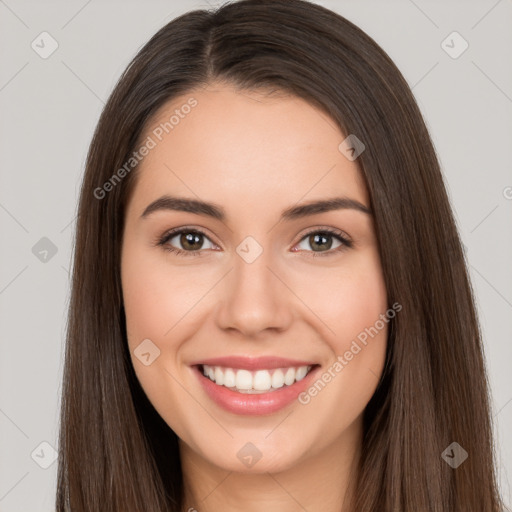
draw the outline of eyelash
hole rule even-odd
[[[178,249],[166,243],[177,235],[184,233],[189,233],[200,234],[209,239],[208,235],[202,231],[196,228],[189,228],[185,227],[172,230],[165,233],[156,241],[156,245],[162,247],[162,250],[182,256],[201,256],[201,250],[191,251],[186,251]],[[311,252],[311,257],[322,257],[331,255],[353,247],[353,242],[346,238],[341,231],[330,228],[317,228],[304,234],[298,243],[299,243],[307,237],[313,234],[327,234],[332,236],[342,243],[339,247],[326,251],[317,252],[313,251],[295,251],[298,252]]]

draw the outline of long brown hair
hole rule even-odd
[[[497,512],[501,506],[496,486],[488,392],[479,327],[463,252],[434,148],[410,88],[390,58],[369,36],[343,17],[323,7],[301,0],[245,0],[226,4],[215,11],[195,10],[169,22],[143,47],[120,78],[103,111],[90,147],[79,201],[62,395],[57,501],[57,511],[180,511],[183,505],[181,469],[177,437],[148,401],[135,375],[128,352],[120,275],[120,254],[125,208],[137,175],[137,166],[108,188],[104,186],[129,159],[150,119],[169,99],[220,79],[241,90],[274,90],[297,95],[327,112],[345,135],[355,134],[367,148],[357,160],[369,192],[389,301],[398,301],[404,309],[391,321],[385,369],[377,390],[365,410],[362,452],[354,509],[360,512]],[[469,453],[469,457],[455,470],[440,455],[454,441]]]

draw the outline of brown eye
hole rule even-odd
[[[182,233],[178,235],[180,244],[181,244],[184,250],[200,250],[203,242],[203,235],[199,233],[191,232],[189,233]]]
[[[158,244],[168,251],[183,255],[199,255],[203,249],[208,249],[215,248],[214,244],[209,239],[205,234],[197,230],[187,229],[183,229],[179,230],[175,230],[164,235],[160,240]],[[210,243],[210,247],[203,247],[206,241]]]
[[[313,249],[328,250],[332,247],[333,242],[332,239],[333,239],[332,235],[327,235],[320,233],[316,233],[318,234],[309,235],[308,241],[310,245]]]
[[[302,250],[312,253],[312,256],[333,254],[345,249],[352,247],[352,242],[343,236],[341,232],[328,229],[324,229],[320,230],[312,231],[304,236],[298,246]]]

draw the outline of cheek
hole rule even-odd
[[[159,405],[169,403],[186,403],[190,400],[173,378],[180,364],[181,346],[198,326],[193,322],[195,307],[211,286],[212,279],[203,273],[190,271],[185,268],[169,264],[166,253],[155,248],[148,250],[142,241],[128,237],[123,247],[121,266],[121,276],[126,322],[128,346],[134,369],[141,385],[153,404],[160,410]],[[143,361],[138,359],[138,354],[143,354],[149,351],[151,355],[158,354],[147,367]]]
[[[386,288],[383,276],[379,257],[377,252],[373,250],[347,261],[345,266],[312,277],[308,282],[316,285],[309,287],[309,293],[304,287],[304,293],[311,308],[329,328],[330,336],[330,344],[337,354],[342,353],[350,347],[351,342],[367,329],[371,328],[388,309]]]
[[[150,264],[146,255],[141,251],[131,250],[129,245],[126,249],[126,256],[122,259],[121,273],[124,303],[129,341],[135,344],[141,338],[148,338],[153,339],[161,337],[165,331],[165,311],[172,305],[168,303],[173,294],[163,293],[168,285],[157,266]]]
[[[136,343],[138,339],[148,338],[158,340],[168,339],[169,332],[173,327],[193,306],[205,292],[204,287],[197,284],[202,281],[198,276],[179,268],[175,268],[166,261],[165,254],[159,252],[155,249],[151,251],[139,249],[136,243],[131,244],[127,241],[124,251],[121,268],[121,275],[128,336],[131,343]]]
[[[379,257],[376,250],[367,252],[364,256],[349,262],[342,268],[330,273],[329,279],[324,278],[316,280],[317,284],[326,283],[321,294],[319,285],[313,289],[318,291],[309,295],[311,307],[324,323],[330,327],[325,337],[331,351],[330,360],[325,362],[325,372],[321,378],[329,390],[322,391],[323,398],[343,405],[338,419],[342,423],[361,412],[375,390],[385,362],[389,322],[395,312],[388,313],[387,293]],[[316,396],[324,386],[320,382],[311,392],[311,396]],[[309,399],[305,395],[305,402]]]
[[[369,380],[368,385],[373,386],[379,378],[385,360],[388,331],[389,319],[386,313],[388,309],[386,288],[379,259],[376,253],[372,253],[365,264],[354,271],[353,279],[348,282],[342,298],[340,296],[342,316],[339,320],[337,326],[339,330],[336,339],[335,348],[338,355],[343,354],[344,360],[352,366],[351,371],[358,372],[358,377]]]
[[[333,320],[340,345],[340,349],[346,348],[347,341],[356,339],[364,340],[364,334],[378,322],[381,314],[385,314],[387,307],[387,298],[386,289],[380,271],[376,270],[359,274],[340,288],[339,305],[337,316]],[[379,321],[378,327],[384,328]]]
[[[173,377],[179,345],[179,341],[174,341],[172,328],[190,307],[182,301],[184,282],[176,282],[177,272],[171,273],[163,258],[155,257],[155,252],[144,250],[140,241],[127,239],[123,248],[121,264],[121,275],[124,305],[126,317],[127,341],[134,370],[143,389],[150,401],[161,414],[165,415],[167,404],[187,403],[187,398],[181,386],[177,385]],[[147,366],[139,354],[149,353],[150,362]],[[179,294],[173,290],[180,290]]]
[[[318,295],[314,306],[317,312],[323,312],[322,320],[335,332],[325,337],[331,354],[318,378],[299,398],[300,403],[305,405],[310,415],[319,418],[318,425],[332,424],[334,434],[346,428],[361,415],[376,389],[384,366],[390,320],[396,314],[388,307],[386,290],[379,259],[373,254],[359,264],[346,267],[346,271],[336,273],[337,277],[329,280],[329,294]]]

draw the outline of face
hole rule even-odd
[[[129,347],[136,375],[153,406],[197,459],[231,471],[274,472],[290,468],[333,447],[354,442],[361,430],[362,412],[377,387],[385,357],[389,312],[372,215],[362,210],[369,207],[369,197],[356,163],[338,148],[345,137],[327,115],[302,99],[285,95],[270,98],[256,92],[239,92],[227,85],[211,84],[208,88],[190,92],[164,106],[152,120],[141,140],[147,146],[126,212],[121,268]],[[305,207],[321,201],[323,206]]]

